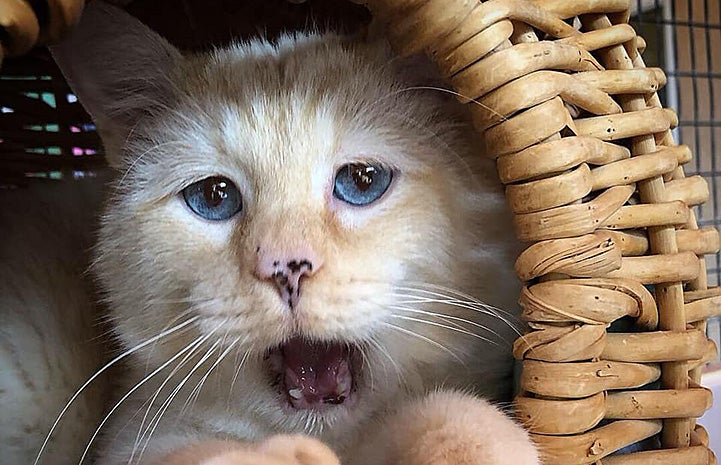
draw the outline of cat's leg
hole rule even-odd
[[[302,436],[276,436],[257,444],[251,444],[233,441],[205,441],[182,448],[151,464],[152,465],[317,465],[341,465],[334,453],[325,445],[314,439]]]
[[[449,391],[438,391],[419,399],[411,401],[384,420],[382,426],[367,436],[349,462],[354,465],[539,465],[538,453],[525,430],[489,403],[475,396]]]

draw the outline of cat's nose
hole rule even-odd
[[[304,279],[312,275],[320,266],[320,261],[314,254],[309,251],[304,251],[304,253],[279,255],[260,251],[258,255],[258,259],[256,267],[256,274],[259,278],[273,282],[277,288],[283,301],[292,309],[296,307],[300,298],[302,285]]]

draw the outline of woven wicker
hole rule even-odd
[[[708,189],[702,177],[685,177],[681,166],[692,158],[688,147],[675,145],[669,130],[678,123],[674,112],[662,108],[655,92],[666,83],[662,70],[645,68],[640,52],[645,44],[628,24],[628,0],[493,0],[482,3],[468,0],[373,0],[368,6],[385,21],[394,46],[403,53],[427,52],[469,106],[485,145],[482,151],[496,159],[520,240],[531,243],[516,261],[517,276],[525,283],[519,300],[531,331],[515,343],[514,354],[523,361],[522,391],[516,400],[516,412],[542,450],[546,464],[715,464],[705,431],[695,421],[711,404],[711,391],[699,386],[701,365],[716,355],[715,345],[705,337],[705,319],[721,310],[721,292],[707,289],[703,255],[719,250],[719,238],[715,229],[698,229],[691,207],[707,201]],[[622,448],[653,436],[660,432],[662,449],[605,457]],[[621,322],[629,332],[615,332]]]
[[[545,464],[665,464],[704,465],[716,463],[705,430],[694,422],[711,404],[711,392],[699,386],[701,366],[716,355],[715,345],[705,337],[705,319],[721,312],[721,291],[707,288],[703,255],[719,250],[719,237],[714,229],[698,229],[691,207],[707,200],[709,190],[701,177],[685,177],[681,166],[692,158],[688,147],[675,145],[669,130],[678,123],[673,111],[661,108],[656,92],[666,81],[660,69],[646,69],[639,53],[645,44],[629,25],[629,0],[492,0],[481,3],[469,0],[366,0],[374,14],[386,23],[391,41],[401,53],[427,52],[469,106],[485,145],[478,151],[496,159],[520,240],[530,244],[515,263],[518,276],[524,283],[520,301],[530,332],[515,342],[514,354],[523,361],[522,390],[516,401],[517,414],[542,450]],[[52,14],[45,32],[29,14],[24,0],[0,0],[0,21],[12,38],[3,44],[4,54],[22,53],[38,39],[52,39],[74,23],[80,0],[48,0]],[[613,452],[660,433],[661,443],[646,451],[610,456]],[[8,15],[7,5],[19,8]]]

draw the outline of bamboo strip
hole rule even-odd
[[[663,465],[672,464],[695,465],[707,465],[716,463],[713,454],[708,448],[701,446],[694,446],[689,448],[679,449],[658,450],[638,452],[629,454],[619,455],[604,458],[601,465]]]
[[[691,206],[700,205],[708,200],[710,195],[707,182],[703,177],[697,175],[679,179],[673,180],[666,183],[666,197],[668,201],[678,200],[683,201],[686,205]]]
[[[660,367],[656,364],[644,364],[625,362],[605,361],[566,363],[558,363],[530,360],[526,360],[524,364],[524,368],[520,380],[521,389],[542,396],[566,398],[581,398],[594,395],[607,390],[627,389],[640,387],[658,380],[660,376]]]
[[[568,204],[581,199],[591,192],[614,186],[623,185],[645,179],[650,175],[655,176],[673,172],[678,165],[678,150],[661,150],[652,154],[644,155],[609,164],[590,170],[585,163],[570,171],[548,178],[507,186],[506,193],[512,211],[516,213],[530,213]],[[708,196],[708,188],[703,178],[692,177],[668,183],[675,183],[669,191],[669,199],[682,198],[686,204],[693,205],[704,202]]]
[[[698,300],[685,304],[685,309],[687,321],[690,323],[704,320],[710,318],[710,317],[721,316],[721,296],[715,296],[706,299]]]
[[[699,291],[705,287],[705,270],[696,254],[717,248],[718,237],[713,231],[697,231],[691,206],[708,199],[707,186],[699,179],[685,178],[679,166],[691,159],[688,147],[675,147],[669,130],[679,123],[674,112],[662,109],[655,93],[666,81],[658,69],[646,69],[637,51],[646,45],[628,25],[628,2],[611,0],[530,0],[526,1],[490,0],[477,6],[455,26],[417,33],[424,36],[406,49],[428,49],[439,58],[453,56],[455,61],[441,65],[464,102],[470,101],[475,127],[483,134],[486,155],[497,159],[500,177],[505,182],[519,238],[537,243],[528,248],[515,264],[518,275],[528,281],[521,296],[522,313],[532,331],[514,343],[514,355],[524,359],[523,387],[563,397],[576,380],[571,371],[555,378],[526,377],[534,363],[545,363],[544,369],[567,365],[572,369],[597,358],[662,363],[662,392],[610,393],[604,405],[615,416],[664,417],[664,444],[673,447],[686,446],[692,436],[689,416],[699,414],[707,405],[707,391],[689,387],[688,368],[698,377],[697,367],[716,350],[703,334],[703,322],[686,331],[686,309],[693,320],[716,312],[715,294]],[[618,448],[622,442],[647,437],[632,430],[643,425],[658,432],[659,424],[621,420],[586,433],[565,437],[534,436],[544,447],[549,463],[592,463]],[[556,434],[573,432],[592,427],[602,416],[594,409],[605,390],[601,390],[575,401],[522,398],[519,412],[525,408],[529,427]],[[662,331],[627,334],[606,332],[606,326],[622,318],[635,319],[637,328]],[[566,30],[572,23],[577,15],[583,32]],[[653,285],[656,303],[642,284]],[[631,159],[623,146],[609,143],[616,140],[631,148]],[[672,397],[691,402],[667,405]],[[565,419],[571,405],[575,413],[569,421]],[[684,296],[682,282],[692,290]],[[537,30],[548,40],[538,41]]]
[[[691,252],[683,252],[685,253],[652,255],[637,257],[623,257],[621,261],[621,268],[617,270],[606,273],[605,277],[614,278],[625,278],[637,280],[644,284],[660,284],[677,281],[689,281],[695,279],[699,275],[698,260],[695,254]]]
[[[572,362],[589,360],[600,357],[606,344],[606,333],[604,325],[578,325],[563,327],[542,326],[537,323],[532,326],[538,330],[528,334],[514,343],[514,355],[520,358],[543,361],[562,362]]]
[[[656,176],[672,172],[678,165],[678,155],[672,150],[664,150],[662,149],[652,154],[642,155],[628,159],[598,167],[593,169],[591,174],[592,184],[591,190],[595,191],[613,186],[637,182],[651,176]]]
[[[436,36],[441,35],[447,30],[451,30],[465,19],[478,3],[472,0],[455,0],[453,8],[449,8],[441,2],[426,2],[419,4],[417,8],[409,11],[404,15],[396,16],[396,20],[388,24],[388,34],[391,41],[400,46],[404,53],[410,54],[420,52],[429,47]]]
[[[596,276],[620,268],[621,260],[620,248],[616,247],[608,234],[600,232],[593,234],[577,237],[539,242],[531,246],[519,255],[515,265],[515,270],[518,277],[524,282],[550,273],[564,273],[562,274]]]
[[[548,435],[565,435],[583,433],[597,426],[604,417],[606,405],[606,397],[603,392],[592,396],[578,399],[566,400],[551,400],[522,396],[518,396],[514,401],[514,408],[517,419],[532,433]],[[565,418],[560,423],[557,418]]]
[[[579,60],[579,50],[572,46],[550,42],[538,42],[540,43],[519,44],[511,48],[497,52],[470,66],[451,78],[452,85],[459,93],[469,99],[477,98],[500,86],[520,77],[535,71],[546,69],[561,69],[575,71],[593,71],[602,69],[594,57],[587,52],[583,51]]]
[[[557,40],[556,42],[565,44],[580,48],[590,52],[602,48],[620,44],[635,39],[636,35],[635,31],[629,24],[617,24],[605,30],[600,30],[587,32]]]
[[[712,395],[710,390],[703,388],[694,388],[686,390],[652,390],[629,392],[609,393],[605,405],[605,418],[612,419],[643,419],[700,417],[712,404]]]
[[[575,120],[578,135],[594,137],[604,141],[611,141],[667,131],[679,124],[677,118],[671,110],[658,108],[651,108],[631,112],[627,112],[615,115],[608,115],[585,118]]]
[[[523,241],[539,241],[543,240],[576,236],[594,232],[600,224],[625,204],[636,189],[634,185],[611,187],[591,201],[584,204],[570,205],[555,208],[540,212],[517,215],[513,219],[519,239]],[[677,220],[675,213],[673,219]]]
[[[720,247],[719,234],[717,230],[713,227],[706,227],[695,230],[681,230],[677,231],[677,241],[680,252],[687,251],[692,251],[698,255],[710,254],[718,252]]]
[[[631,157],[629,152],[626,148],[610,143],[606,143],[594,138],[573,136],[530,147],[521,151],[500,157],[497,161],[498,172],[502,182],[507,183],[522,181],[542,176],[551,173],[561,172],[584,163],[603,165]],[[680,157],[679,151],[671,149]]]
[[[611,289],[583,284],[593,280],[555,280],[523,288],[519,302],[523,310],[523,317],[529,321],[549,323],[572,323],[578,321],[588,324],[609,324],[618,319],[625,316],[642,319],[641,326],[653,326],[656,308],[650,293],[641,286],[635,290],[639,294],[631,295],[618,288]],[[628,279],[628,284],[637,284]]]
[[[702,445],[708,447],[709,441],[708,432],[700,425],[696,425],[694,429],[691,434],[692,435],[691,444],[692,446],[698,445]]]
[[[518,112],[533,107],[558,96],[588,111],[600,112],[604,114],[621,112],[621,108],[606,94],[582,82],[575,80],[573,76],[556,71],[541,70],[518,78],[504,86],[499,88],[476,100],[479,104],[470,106],[476,130],[483,131]]]
[[[486,131],[486,156],[496,158],[501,155],[517,152],[540,142],[565,128],[574,125],[565,109],[563,102],[560,98],[556,97],[525,111],[514,118],[503,122]],[[543,125],[531,124],[540,119],[547,123]]]
[[[654,435],[661,431],[661,422],[652,420],[620,420],[583,434],[563,437],[532,434],[532,438],[540,448],[544,463],[548,464],[557,463],[569,465],[584,465],[591,464],[624,447]]]
[[[616,13],[625,12],[629,9],[629,4],[627,0],[576,0],[572,1],[562,0],[529,0],[529,2],[555,14],[562,19],[566,19],[584,14],[595,13]]]
[[[666,84],[666,78],[662,71],[658,68],[645,68],[643,69],[609,70],[599,71],[593,71],[574,75],[575,79],[582,81],[604,92],[611,94],[645,94],[655,92]],[[622,26],[617,24],[615,27]]]
[[[593,184],[593,180],[589,166],[584,163],[574,169],[553,177],[516,185],[507,185],[506,194],[509,205],[514,213],[527,213],[539,211],[568,204],[580,199],[590,193]]]
[[[676,418],[699,417],[710,407],[712,398],[710,389],[694,388],[680,391],[672,390],[650,390],[630,392],[612,392],[607,395],[602,392],[588,397],[572,399],[553,399],[518,396],[514,403],[516,413],[519,420],[526,425],[530,432],[547,435],[564,435],[584,433],[598,425],[603,419],[620,420],[644,420],[660,418]],[[557,418],[564,418],[564,422],[559,422]]]
[[[486,55],[498,47],[503,43],[509,39],[513,31],[513,27],[510,21],[504,20],[496,23],[483,30],[459,46],[459,47],[445,53],[438,51],[433,54],[433,59],[443,73],[447,76],[455,74],[476,61],[481,57]]]
[[[698,300],[710,298],[715,297],[721,295],[721,287],[717,287],[713,288],[700,290],[695,290],[687,291],[684,295],[684,302],[687,303],[694,302]]]
[[[614,214],[608,217],[597,225],[600,228],[615,229],[632,229],[652,226],[683,225],[688,221],[690,211],[682,201],[650,204],[626,205],[622,207]]]
[[[718,231],[712,227],[705,227],[705,228],[689,230],[677,230],[676,233],[679,252],[692,252],[698,255],[702,255],[716,253],[719,249],[719,238]],[[649,252],[648,239],[643,233],[631,230],[632,231],[605,231],[620,248],[623,256],[639,256]]]
[[[516,0],[495,0],[491,2],[484,2],[479,5],[458,25],[444,35],[437,38],[438,42],[431,47],[431,53],[435,50],[451,50],[457,48],[480,31],[487,29],[491,25],[504,20],[513,20],[517,22],[524,23],[543,31],[555,37],[572,35],[576,32],[562,21],[547,15],[547,9],[543,7],[539,8],[530,8],[530,3],[523,2]],[[400,52],[410,53],[422,50],[417,46],[406,46],[398,43]]]
[[[655,332],[633,333],[610,333],[606,335],[606,344],[600,357],[606,360],[640,363],[657,362],[683,362],[700,358],[706,353],[708,340],[702,331],[684,331],[680,332],[668,331],[657,331]]]

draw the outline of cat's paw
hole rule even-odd
[[[257,444],[253,444],[225,441],[206,441],[181,449],[166,457],[156,465],[172,465],[341,465],[336,456],[328,447],[319,441],[308,437],[298,435],[296,436],[275,436]]]
[[[329,447],[317,440],[301,435],[277,435],[259,444],[257,448],[258,452],[267,456],[277,458],[278,464],[291,465],[340,465],[339,460]]]
[[[408,404],[389,419],[381,436],[386,445],[386,452],[381,463],[399,465],[539,465],[538,453],[524,429],[493,406],[477,397],[456,392],[439,391]]]

